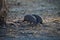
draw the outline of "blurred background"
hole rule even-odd
[[[40,15],[43,19],[44,22],[49,22],[55,20],[55,19],[60,19],[59,17],[60,15],[60,13],[57,12],[60,12],[60,7],[59,3],[60,5],[60,0],[6,0],[8,7],[9,10],[8,15],[9,20],[11,17],[11,19],[14,18],[12,19],[18,18],[22,18],[24,15],[29,14],[35,14]]]
[[[1,31],[2,33],[4,32],[4,33],[6,36],[2,36],[2,37],[0,37],[1,40],[60,40],[60,0],[5,0],[7,6],[8,7],[7,20],[6,20],[7,26],[6,27],[4,26],[3,30]],[[17,21],[23,20],[23,19],[25,15],[30,14],[31,15],[31,14],[36,14],[38,15],[41,16],[42,20],[43,20],[43,24],[42,25],[41,24],[38,24],[37,26],[34,26],[33,29],[32,26],[27,25],[27,23],[23,23],[23,22],[19,23],[17,22],[17,23],[13,23]],[[2,32],[2,31],[4,31]],[[5,30],[6,30],[6,31]]]

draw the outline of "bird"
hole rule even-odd
[[[30,23],[31,25],[31,23],[35,24],[36,22],[35,18],[31,15],[25,15],[24,18],[23,22],[26,21]]]

